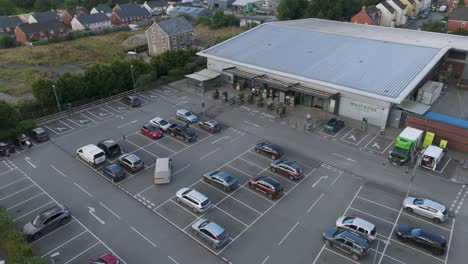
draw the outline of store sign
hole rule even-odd
[[[360,111],[371,112],[375,113],[376,111],[377,113],[377,107],[362,103],[360,103],[352,102],[351,100],[350,104],[352,107]]]

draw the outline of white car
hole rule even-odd
[[[171,125],[169,122],[164,119],[160,117],[156,117],[152,119],[151,118],[150,123],[160,128],[165,132]]]
[[[184,109],[179,109],[176,113],[176,115],[177,119],[181,120],[185,122],[188,122],[193,123],[198,122],[198,117],[189,111],[190,110]]]
[[[193,189],[187,188],[183,188],[176,192],[176,200],[178,203],[182,203],[186,205],[192,209],[195,213],[203,213],[210,209],[212,205],[211,202],[206,196],[199,192]]]

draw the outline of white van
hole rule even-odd
[[[168,158],[160,158],[156,160],[155,169],[154,180],[154,184],[166,184],[171,182],[172,170],[172,159]]]
[[[135,24],[130,24],[128,25],[130,29],[130,30],[135,31],[139,29],[139,26]]]
[[[105,162],[106,158],[105,153],[104,151],[93,144],[90,144],[83,147],[79,148],[76,152],[81,159],[82,159],[91,165],[95,166]]]

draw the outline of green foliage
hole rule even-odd
[[[44,106],[51,106],[55,104],[55,99],[52,87],[55,83],[48,79],[43,78],[39,78],[34,81],[32,85],[32,91],[35,98]]]
[[[0,37],[0,48],[10,48],[15,46],[15,39],[12,37],[5,35],[1,36]]]
[[[13,2],[10,0],[0,0],[0,16],[7,16],[13,14],[15,10],[15,6]]]
[[[150,63],[153,68],[154,72],[156,78],[167,75],[172,68],[182,67],[196,56],[196,49],[180,50],[171,50],[163,53],[151,59]]]
[[[458,2],[458,6],[464,6],[465,5],[465,1],[463,0],[459,0]]]
[[[196,24],[199,25],[210,26],[211,24],[211,19],[209,17],[205,16],[201,16],[197,18]]]
[[[3,128],[7,128],[14,127],[17,121],[18,117],[18,113],[16,109],[15,109],[13,105],[3,100],[0,100],[0,129]]]
[[[278,19],[281,20],[288,20],[299,19],[304,17],[304,12],[308,4],[308,0],[281,0],[277,8],[278,15]]]
[[[32,120],[26,120],[18,122],[19,113],[17,108],[13,105],[3,100],[0,100],[0,140],[5,140],[10,139],[17,135],[17,134],[24,133],[29,131],[35,127],[35,122]],[[0,225],[6,221],[4,217],[0,213]]]
[[[230,14],[226,15],[222,10],[216,10],[211,20],[210,27],[212,29],[216,29],[224,27],[235,26],[239,26],[240,20],[232,14]]]
[[[442,33],[445,32],[445,24],[440,21],[434,21],[430,20],[427,22],[422,24],[421,29],[421,30],[425,31],[436,32]]]
[[[450,33],[452,34],[464,36],[468,36],[468,30],[464,30],[463,28],[458,28],[454,31]]]

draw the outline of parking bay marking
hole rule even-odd
[[[352,159],[341,155],[336,153],[332,153],[332,155],[334,155],[347,160],[350,161],[355,162],[359,162],[357,161]]]
[[[67,175],[66,175],[58,169],[53,165],[50,165],[51,167],[61,175],[64,177],[67,177]]]
[[[442,262],[446,262],[445,261],[439,258],[425,252],[414,247],[391,238],[388,239],[392,241],[406,247],[423,254],[427,256],[431,257]],[[384,250],[385,252],[385,247]],[[393,234],[393,231],[392,232]]]
[[[389,221],[374,215],[360,210],[356,209],[352,207],[349,208],[349,209],[359,212],[366,215],[382,221],[391,225],[393,225],[393,222]]]
[[[93,197],[93,195],[91,194],[78,184],[75,182],[74,183],[75,187],[76,186],[81,190],[87,194],[88,196]]]
[[[317,180],[317,181],[312,184],[312,187],[315,188],[319,182],[323,179],[327,179],[329,177],[326,175],[322,176]]]
[[[52,250],[45,254],[40,257],[43,258],[53,252],[67,244],[73,240],[87,232],[86,230],[68,240]]]
[[[95,244],[82,251],[82,252],[78,254],[72,258],[70,259],[66,262],[63,264],[67,264],[71,262],[88,251],[100,243],[101,242],[96,242]]]
[[[208,153],[201,157],[200,156],[200,160],[202,160],[209,156],[210,155],[222,149],[219,147],[218,148]]]
[[[27,157],[27,155],[24,159],[28,164],[34,168],[37,168],[37,166],[30,161],[30,157]]]
[[[25,179],[26,179],[28,178],[24,177],[22,178],[21,178],[12,182],[7,184],[0,187],[0,190],[7,187],[12,185]]]
[[[296,223],[289,231],[282,239],[278,244],[279,247],[284,241],[297,226],[298,226],[299,222],[297,221]]]
[[[99,202],[99,204],[109,211],[111,213],[116,217],[119,219],[121,219],[121,217],[114,212],[109,208],[101,202]]]
[[[266,256],[264,260],[263,260],[261,264],[265,264],[268,260],[270,257],[271,256],[267,256],[267,258]]]
[[[324,195],[324,193],[322,193],[316,201],[311,205],[307,211],[308,214],[312,209],[321,199]]]
[[[25,203],[45,193],[42,192],[38,194],[19,203],[16,204],[6,209],[7,211],[15,207]]]
[[[181,264],[175,260],[175,259],[170,256],[167,257],[172,261],[177,264]]]
[[[39,207],[38,207],[27,213],[14,219],[13,222],[14,222],[34,212],[54,202],[51,201],[47,203]]]
[[[22,192],[35,186],[34,184],[33,184],[29,186],[13,193],[2,198],[0,200],[1,201],[17,194]]]
[[[135,123],[139,121],[138,120],[134,120],[132,121],[127,123],[119,126],[116,128],[123,128],[124,127]]]
[[[36,243],[50,236],[54,233],[55,233],[69,225],[74,222],[76,221],[72,220],[70,221],[64,225],[56,229],[51,232],[50,232],[36,240],[31,243],[31,245]]]
[[[136,229],[132,226],[129,227],[140,236],[154,247],[157,248],[156,244],[154,243],[146,237]]]

